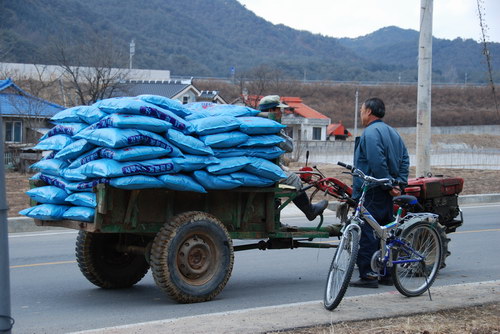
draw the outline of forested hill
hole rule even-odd
[[[235,0],[58,0],[44,1],[30,0],[14,1],[0,0],[0,62],[46,63],[54,64],[53,45],[61,41],[69,41],[76,45],[95,40],[96,36],[109,40],[109,47],[123,52],[113,66],[128,67],[129,42],[134,38],[136,45],[134,68],[169,69],[173,75],[229,77],[234,66],[236,76],[262,65],[280,69],[285,77],[299,79],[331,80],[390,81],[416,81],[418,32],[394,27],[384,28],[366,36],[354,39],[337,39],[292,29],[283,25],[275,25],[257,16]],[[434,55],[434,80],[444,82],[462,82],[466,72],[469,82],[487,82],[486,67],[481,45],[472,40],[435,40],[433,45]],[[500,69],[500,43],[490,44],[494,69]]]

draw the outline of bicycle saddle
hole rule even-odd
[[[407,195],[401,195],[393,198],[393,202],[398,205],[404,207],[410,205],[414,205],[418,204],[418,201],[416,197],[415,196]]]

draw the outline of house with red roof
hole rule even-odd
[[[343,125],[341,121],[338,123],[334,123],[329,125],[327,129],[327,138],[330,140],[346,140],[348,136],[352,136],[352,135]]]
[[[331,122],[330,118],[303,103],[303,100],[299,97],[281,97],[281,101],[289,107],[283,109],[282,124],[287,125],[287,134],[295,140],[302,141],[326,141],[328,136],[327,129]]]

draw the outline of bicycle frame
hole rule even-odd
[[[358,232],[360,232],[360,224],[368,223],[374,230],[380,240],[379,252],[380,250],[379,259],[383,265],[384,275],[388,265],[390,267],[394,264],[417,262],[422,262],[425,258],[424,256],[397,238],[392,239],[388,245],[387,240],[394,236],[393,230],[400,226],[402,221],[406,220],[415,216],[424,217],[433,217],[436,215],[428,213],[410,214],[402,218],[403,211],[402,207],[398,207],[397,213],[394,221],[385,225],[380,225],[378,222],[364,206],[365,196],[370,184],[369,180],[377,180],[368,176],[368,180],[364,180],[362,187],[362,193],[354,213],[351,219],[351,224],[348,225],[356,225],[358,228]],[[408,255],[412,254],[416,255],[419,259],[397,260],[390,260],[390,250],[395,247],[398,247],[404,250]],[[383,182],[386,180],[382,179],[376,181]]]

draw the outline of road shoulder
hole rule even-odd
[[[185,333],[227,333],[250,334],[329,324],[345,321],[364,320],[418,314],[448,309],[481,305],[500,301],[500,280],[492,281],[445,286],[432,288],[432,302],[427,293],[419,297],[410,298],[404,297],[395,290],[383,293],[345,298],[337,309],[331,312],[324,309],[321,302],[317,301],[251,309],[156,321],[78,332],[78,334],[145,333],[163,333],[170,332],[178,334]]]

